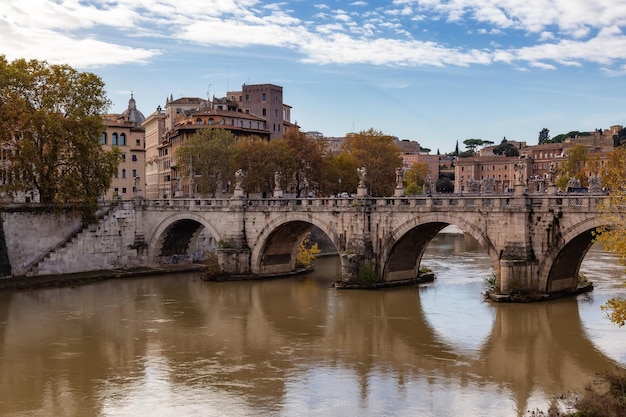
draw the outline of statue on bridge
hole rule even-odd
[[[280,184],[282,177],[282,176],[281,172],[277,171],[275,171],[274,175],[274,179],[275,185],[274,190],[281,190],[281,186]]]
[[[520,159],[520,161],[515,163],[514,166],[514,173],[515,185],[524,185],[524,171],[526,167],[526,162],[522,162]]]
[[[490,177],[486,178],[484,178],[481,182],[481,191],[482,193],[489,194],[494,193],[495,189],[494,179]]]
[[[556,165],[553,163],[551,163],[549,167],[549,170],[547,174],[548,184],[548,185],[552,186],[555,185],[556,176],[557,170]]]
[[[396,175],[396,188],[403,188],[404,175],[404,171],[402,167],[398,167],[395,171]]]
[[[474,192],[479,192],[480,190],[480,182],[471,178],[467,178],[466,182],[466,186],[467,192],[473,193]]]
[[[235,189],[238,190],[242,188],[242,182],[244,177],[244,173],[242,169],[238,169],[235,173]]]
[[[590,177],[589,178],[589,183],[588,192],[594,194],[598,194],[602,193],[601,178],[597,173],[593,173],[595,174]]]
[[[357,172],[359,179],[358,187],[365,187],[365,183],[367,174],[366,168],[364,166],[360,168],[357,168]]]

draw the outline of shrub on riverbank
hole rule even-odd
[[[572,408],[576,410],[572,412],[565,412],[561,411],[556,403],[551,404],[550,408],[545,412],[537,410],[531,412],[527,415],[537,417],[543,416],[552,417],[621,417],[626,416],[626,370],[622,369],[618,369],[601,374],[598,379],[586,385],[583,392],[572,396],[571,402]]]

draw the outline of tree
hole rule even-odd
[[[347,135],[345,145],[346,151],[352,155],[356,162],[358,167],[365,166],[367,173],[366,185],[369,187],[369,193],[373,196],[391,196],[395,187],[395,169],[402,166],[401,150],[394,142],[393,136],[385,135],[381,132],[370,129],[357,133],[352,133]]]
[[[507,157],[519,156],[519,151],[517,147],[513,144],[507,141],[506,138],[503,138],[502,142],[497,146],[493,148],[493,153],[497,155],[504,155]]]
[[[291,178],[293,189],[297,197],[301,197],[304,190],[313,191],[319,191],[322,172],[322,157],[324,149],[324,143],[318,139],[308,136],[299,130],[291,130],[283,137],[293,156],[288,159],[289,166],[285,173]]]
[[[437,180],[436,185],[436,191],[439,193],[450,193],[454,192],[454,185],[452,181],[451,181],[449,177],[442,177]]]
[[[310,237],[311,233],[307,232],[301,239],[298,245],[296,256],[296,268],[306,268],[310,267],[312,263],[316,258],[316,257],[321,251],[319,248],[318,243],[310,243]]]
[[[595,233],[596,241],[602,244],[604,249],[616,254],[620,263],[626,266],[626,151],[626,147],[620,146],[611,152],[602,176],[603,184],[608,188],[608,195],[600,208],[602,215],[602,226],[598,227]],[[620,298],[612,298],[603,307],[611,321],[622,327],[626,322],[626,299]]]
[[[281,186],[286,187],[288,180],[285,171],[291,169],[289,164],[292,164],[293,155],[286,141],[278,139],[269,142],[256,136],[238,138],[236,146],[235,164],[237,169],[241,169],[246,173],[241,187],[248,192],[257,192],[270,197],[275,187],[275,172],[281,172]]]
[[[229,181],[234,182],[234,172],[236,171],[234,163],[235,157],[235,136],[229,131],[223,129],[201,128],[184,142],[175,152],[178,174],[184,178],[189,178],[191,168],[194,173],[194,183],[200,190],[200,194],[214,196],[218,190],[222,190],[225,184]]]
[[[549,143],[550,141],[549,133],[549,129],[545,128],[544,128],[539,132],[538,143],[538,144],[542,144]]]
[[[467,139],[463,141],[463,142],[470,153],[471,152],[474,156],[478,147],[481,147],[487,145],[492,144],[495,142],[480,139],[472,138],[471,139]]]
[[[320,192],[323,195],[328,195],[339,194],[343,192],[353,192],[357,189],[358,181],[358,176],[356,171],[358,167],[357,162],[353,156],[347,152],[344,151],[337,155],[329,154],[323,158],[323,167],[322,169],[324,174],[321,179]]]
[[[613,136],[614,147],[618,147],[622,145],[626,142],[626,128],[623,128],[618,131],[618,134]]]
[[[83,220],[88,222],[93,220],[99,197],[107,191],[119,163],[119,150],[105,151],[99,143],[104,128],[101,118],[110,105],[101,79],[93,73],[79,72],[67,65],[51,65],[44,61],[19,59],[9,63],[4,56],[0,57],[0,144],[5,151],[9,167],[9,184],[5,190],[9,192],[36,192],[41,203],[58,206],[69,204],[83,216]]]
[[[577,144],[567,150],[567,160],[559,169],[558,177],[556,184],[561,190],[565,189],[570,178],[576,179],[580,182],[582,187],[586,187],[588,183],[588,179],[584,172],[585,165],[589,159],[588,152],[588,148],[582,144]]]
[[[420,194],[424,191],[423,186],[427,183],[430,172],[430,168],[428,164],[423,162],[419,162],[412,165],[407,171],[405,175],[406,191],[407,195],[413,195]],[[431,182],[434,181],[431,177]]]
[[[571,131],[569,132],[564,134],[560,134],[555,136],[547,142],[545,143],[561,143],[565,141],[566,139],[580,137],[589,136],[592,134],[588,132]]]

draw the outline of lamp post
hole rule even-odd
[[[191,154],[190,157],[190,167],[189,186],[189,197],[192,198],[194,197],[194,190],[195,186],[193,178],[193,164],[192,166],[193,159]]]

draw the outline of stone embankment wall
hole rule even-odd
[[[126,209],[122,207],[105,214],[99,223],[83,227],[80,218],[61,213],[47,213],[39,211],[25,212],[2,211],[3,237],[11,264],[11,276],[21,276],[63,274],[86,271],[140,266],[146,261],[145,257],[140,255],[141,248],[135,247],[135,213],[131,206]]]

